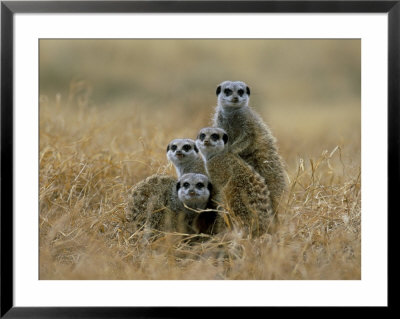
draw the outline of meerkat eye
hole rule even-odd
[[[177,147],[176,145],[172,145],[171,148],[172,151],[174,151],[178,148]]]
[[[185,144],[182,148],[185,152],[187,152],[191,150],[191,146],[189,144]]]
[[[199,136],[200,141],[201,140],[205,140],[204,139],[206,135],[203,133],[202,132]]]
[[[187,188],[191,185],[187,182],[186,182],[182,184],[184,185],[182,186],[185,188]]]
[[[228,96],[232,94],[232,90],[228,89],[225,89],[224,92],[225,95]]]
[[[196,186],[198,189],[202,189],[204,186],[204,184],[200,182],[196,184]]]
[[[217,134],[215,133],[211,135],[211,139],[215,141],[219,140],[220,136]]]
[[[238,92],[239,96],[243,96],[244,92],[244,90],[243,89],[239,89]]]

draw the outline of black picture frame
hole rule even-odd
[[[399,164],[400,129],[398,125],[400,118],[400,1],[280,1],[275,1],[1,1],[1,282],[1,317],[10,318],[160,318],[227,316],[227,309],[223,307],[212,308],[204,307],[193,309],[189,307],[118,307],[15,307],[13,301],[13,158],[13,22],[15,13],[114,13],[125,12],[148,13],[205,13],[240,12],[253,13],[257,12],[274,13],[388,13],[388,19],[388,173],[388,219],[398,211]],[[257,307],[241,307],[234,310],[234,315],[247,316],[253,311],[270,311]],[[288,310],[301,314],[308,311],[307,307],[299,308],[292,307]],[[387,310],[391,304],[389,296]]]

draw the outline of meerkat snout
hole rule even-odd
[[[175,155],[176,156],[179,158],[183,158],[184,156],[184,155],[181,150],[176,150]]]

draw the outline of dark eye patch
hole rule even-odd
[[[220,137],[219,134],[214,133],[214,134],[211,135],[211,139],[215,141],[219,140]]]
[[[232,90],[227,88],[227,89],[224,90],[224,94],[227,96],[231,95],[232,94]]]
[[[218,96],[221,91],[221,86],[218,86],[216,90],[216,95]]]
[[[187,144],[186,144],[181,148],[186,152],[187,152],[191,150],[191,145]]]
[[[224,144],[226,144],[228,140],[228,135],[227,134],[223,134],[223,138]]]
[[[199,136],[200,141],[201,140],[204,140],[205,136],[204,132],[203,134],[202,132]]]
[[[238,92],[239,96],[243,96],[244,92],[244,90],[243,89],[239,89]]]
[[[172,151],[174,151],[178,148],[177,147],[176,145],[172,145],[171,148]]]
[[[187,182],[186,182],[182,184],[184,185],[182,186],[185,188],[187,188],[191,185]]]
[[[200,182],[196,184],[196,187],[200,189],[204,187],[204,184]]]

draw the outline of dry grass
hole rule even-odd
[[[288,151],[286,144],[282,154],[289,164],[287,168],[290,185],[279,219],[279,226],[273,234],[256,239],[243,238],[238,230],[221,234],[199,243],[189,243],[186,236],[170,233],[152,242],[145,231],[132,232],[124,217],[124,211],[129,200],[129,190],[132,185],[147,176],[157,172],[175,173],[165,157],[165,146],[173,137],[184,136],[194,137],[198,128],[208,125],[200,120],[194,121],[193,128],[178,130],[169,126],[175,113],[164,114],[153,113],[150,120],[145,109],[137,110],[119,107],[104,109],[86,106],[70,107],[60,104],[41,103],[40,112],[40,279],[360,279],[361,269],[360,234],[360,177],[359,149],[354,147],[358,140],[348,140],[346,144],[333,145],[327,150],[322,150],[318,156],[301,159],[297,153]],[[351,112],[344,108],[335,110],[348,118],[352,116]],[[153,127],[158,117],[163,120],[158,128]],[[189,115],[182,121],[189,121]]]
[[[361,143],[360,80],[360,40],[305,40],[195,41],[186,40],[158,41],[68,41],[40,40],[40,215],[40,279],[325,279],[361,279],[361,248],[360,147]],[[133,233],[124,216],[129,199],[129,189],[136,183],[150,175],[159,172],[175,175],[175,171],[165,156],[166,145],[173,139],[183,137],[195,138],[199,129],[209,125],[215,101],[214,91],[217,84],[226,79],[246,81],[252,89],[251,103],[270,126],[277,139],[281,154],[287,165],[289,186],[275,232],[257,239],[247,239],[236,230],[192,243],[186,235],[167,233],[154,241],[143,229]],[[77,75],[86,80],[69,82]]]

